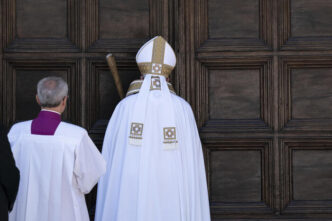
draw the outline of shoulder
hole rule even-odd
[[[136,99],[137,101],[137,95],[139,94],[134,94],[130,95],[122,99],[116,106],[116,108],[115,108],[113,113],[115,113],[119,111],[124,111],[125,109],[130,108],[131,108],[133,104],[134,106]]]
[[[87,130],[79,126],[69,123],[65,122],[61,122],[56,132],[56,135],[63,136],[69,136],[75,138],[81,138],[85,135],[87,134]]]
[[[12,126],[9,132],[9,134],[27,133],[29,133],[31,128],[31,124],[32,120],[28,120],[30,121],[27,121],[16,123]]]
[[[117,106],[119,107],[123,107],[121,106],[129,104],[133,102],[137,99],[138,94],[137,93],[135,94],[129,95],[120,101]]]
[[[28,121],[27,121],[16,123],[12,126],[8,134],[8,139],[11,144],[15,142],[21,135],[25,134],[29,134],[31,131],[31,120],[30,120]]]
[[[186,100],[179,96],[174,94],[172,94],[173,99],[178,102],[175,103],[179,105],[180,105],[187,109],[189,108],[191,111],[191,106]]]

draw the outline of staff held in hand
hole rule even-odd
[[[106,56],[106,58],[107,62],[110,69],[115,82],[116,87],[120,97],[122,100],[124,97],[124,93],[121,82],[117,68],[116,63],[114,56],[111,53]]]

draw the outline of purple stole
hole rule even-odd
[[[61,115],[50,111],[42,110],[38,115],[38,117],[33,120],[31,126],[31,134],[40,135],[54,135],[57,128],[61,121]]]

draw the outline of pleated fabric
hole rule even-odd
[[[98,181],[99,177],[106,171],[106,164],[98,150],[84,129],[73,125],[61,122],[54,136],[36,135],[30,135],[31,121],[19,123],[14,125],[8,136],[16,163],[21,175],[18,194],[13,209],[9,215],[9,221],[88,221],[89,217],[87,207],[85,201],[84,194],[89,192]]]
[[[177,95],[170,94],[170,100],[174,114],[178,143],[177,148],[168,150],[163,147],[163,134],[159,131],[163,126],[164,122],[160,120],[169,110],[165,106],[161,90],[149,91],[144,124],[144,138],[141,146],[130,145],[128,141],[129,127],[135,108],[138,95],[132,95],[122,100],[117,106],[109,122],[103,144],[102,154],[107,163],[107,173],[99,180],[95,221],[206,221],[210,220],[209,204],[202,148],[193,113],[189,104]]]

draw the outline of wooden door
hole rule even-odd
[[[323,218],[332,219],[332,136],[332,55],[332,1],[326,0],[193,0],[182,6],[188,22],[182,26],[194,28],[185,30],[189,41],[185,56],[189,60],[186,65],[188,77],[184,79],[191,103],[195,109],[205,153],[212,216],[215,220],[226,218],[237,220],[241,218],[262,218],[266,220],[277,218],[309,218],[314,221]]]
[[[1,29],[0,97],[1,103],[0,112],[1,120],[7,127],[18,121],[33,119],[40,109],[34,101],[36,84],[40,78],[50,75],[61,76],[68,81],[70,97],[68,108],[64,115],[65,120],[85,127],[100,149],[107,123],[119,99],[105,60],[105,54],[112,52],[116,57],[121,77],[125,90],[132,80],[140,77],[135,61],[135,54],[142,44],[155,35],[161,35],[169,41],[177,55],[177,67],[172,77],[177,93],[190,103],[196,115],[204,150],[212,216],[214,220],[229,218],[235,220],[251,218],[270,220],[274,219],[307,218],[314,220],[332,217],[332,88],[332,1],[326,0],[102,0],[1,0]],[[95,190],[87,198],[90,215],[94,216]]]

